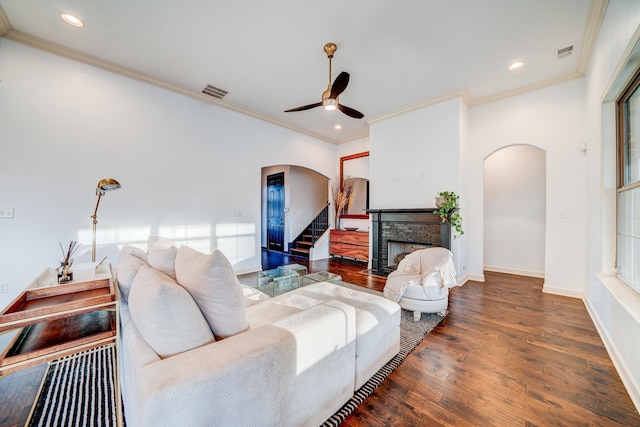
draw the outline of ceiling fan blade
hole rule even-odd
[[[331,91],[330,98],[335,99],[345,90],[349,82],[350,75],[346,72],[341,72],[336,78],[332,86]]]
[[[337,108],[345,114],[353,118],[360,119],[365,116],[362,113],[356,110],[341,104],[338,104]]]
[[[284,111],[286,112],[291,112],[302,111],[314,108],[320,106],[322,106],[322,102],[318,102],[318,103],[311,104],[298,107],[287,110]]]

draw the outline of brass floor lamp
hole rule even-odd
[[[92,253],[92,262],[96,262],[96,230],[98,221],[97,220],[97,213],[101,198],[108,191],[112,191],[121,188],[120,184],[117,180],[110,178],[106,178],[99,181],[97,185],[96,190],[97,201],[93,215],[91,217],[93,220],[93,230]]]

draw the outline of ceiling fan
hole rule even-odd
[[[322,106],[327,110],[333,110],[338,109],[348,116],[358,119],[360,119],[365,116],[360,112],[352,108],[343,105],[338,102],[338,97],[346,88],[348,84],[350,75],[346,72],[341,72],[331,85],[332,69],[332,59],[337,47],[334,43],[328,43],[324,46],[324,50],[329,60],[329,83],[326,90],[322,94],[322,100],[323,101],[286,110],[285,112],[291,112],[307,110],[317,107]]]

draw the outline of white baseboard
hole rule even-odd
[[[594,307],[592,306],[590,301],[585,299],[584,302],[588,312],[594,324],[617,371],[628,393],[638,412],[640,412],[640,387],[629,373],[630,371],[624,360],[619,353],[617,347],[611,339],[603,325]]]
[[[548,286],[544,283],[542,291],[546,293],[580,299],[585,299],[584,291],[580,290],[576,290],[561,288],[559,288]]]
[[[463,286],[466,282],[471,281],[484,282],[485,280],[484,275],[482,274],[467,274],[461,278],[457,280],[458,286]]]
[[[496,272],[501,273],[517,275],[523,276],[540,278],[544,278],[544,272],[511,268],[486,265],[482,268],[486,271]]]

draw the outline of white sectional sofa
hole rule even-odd
[[[228,261],[218,250],[208,256],[183,246],[177,248],[164,239],[150,238],[148,252],[125,245],[121,251],[117,274],[120,291],[120,376],[127,426],[313,426],[321,424],[334,413],[379,369],[399,351],[400,309],[398,304],[378,296],[353,290],[327,282],[317,283],[271,298],[256,289],[239,283]]]

